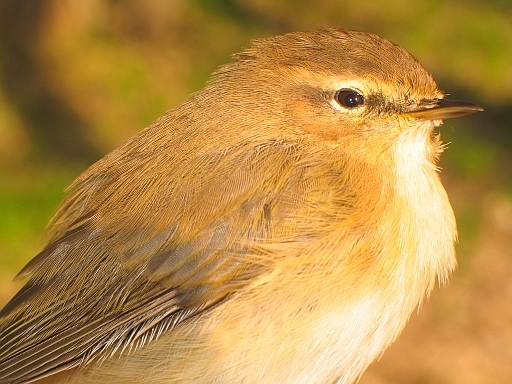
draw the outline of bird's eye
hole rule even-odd
[[[342,89],[337,91],[335,95],[335,99],[342,107],[346,108],[351,109],[355,108],[364,104],[364,97],[357,92],[351,89]]]

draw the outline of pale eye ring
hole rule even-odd
[[[365,101],[363,96],[355,90],[351,89],[341,89],[336,92],[334,97],[337,103],[341,106],[345,108],[352,109],[363,105]]]

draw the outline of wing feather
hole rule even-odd
[[[139,348],[188,319],[198,315],[224,300],[264,272],[265,265],[251,262],[247,255],[254,251],[249,244],[263,243],[271,238],[283,213],[273,212],[273,203],[288,184],[301,175],[291,171],[295,166],[294,146],[283,142],[269,141],[249,148],[236,148],[229,152],[204,153],[188,159],[187,169],[202,167],[190,185],[181,185],[184,159],[179,168],[173,167],[172,158],[163,166],[150,155],[144,157],[144,163],[137,163],[125,152],[118,152],[117,167],[111,167],[112,159],[91,168],[73,187],[54,223],[50,244],[21,271],[18,278],[28,279],[25,286],[0,313],[0,382],[23,382],[32,380],[97,359],[105,358],[117,352]],[[167,169],[167,174],[161,174],[160,169]]]

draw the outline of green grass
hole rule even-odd
[[[79,172],[74,170],[52,166],[43,166],[27,168],[22,166],[18,168],[0,165],[0,271],[4,274],[16,273],[26,262],[36,254],[42,245],[45,228],[63,195],[66,187]]]

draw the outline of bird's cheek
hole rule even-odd
[[[337,141],[343,133],[340,127],[338,114],[326,107],[325,103],[321,100],[317,100],[313,97],[296,98],[294,101],[287,104],[284,108],[285,115],[289,117],[294,128],[313,135],[322,140],[329,141]]]
[[[359,124],[341,119],[337,115],[335,116],[329,114],[315,113],[307,114],[302,113],[295,119],[296,125],[306,132],[312,134],[325,141],[334,141],[338,142],[347,137],[359,136],[366,129]]]
[[[343,135],[343,133],[338,126],[331,124],[324,124],[316,122],[311,122],[309,123],[301,124],[301,128],[306,132],[314,135],[325,141],[339,141]]]

